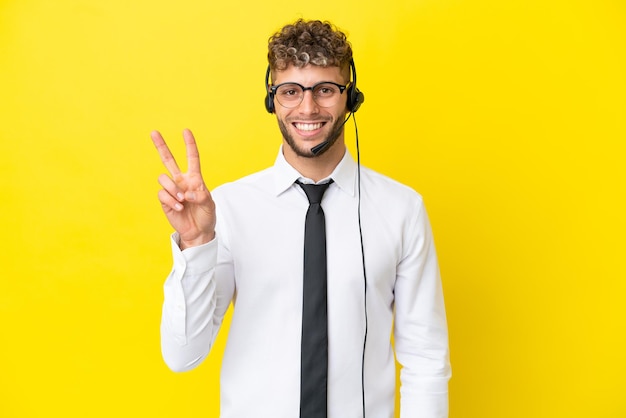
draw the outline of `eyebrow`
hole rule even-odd
[[[293,81],[287,81],[279,83],[273,84],[274,87],[286,84],[295,84],[300,86],[304,88],[314,87],[320,84],[328,83],[331,84],[341,86],[347,86],[350,82],[343,84],[334,81],[330,81],[324,80],[325,81],[320,81],[315,83],[310,86],[304,86],[303,84]]]

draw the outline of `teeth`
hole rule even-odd
[[[311,131],[316,130],[321,128],[323,124],[321,123],[294,123],[295,127],[300,130],[305,131]]]

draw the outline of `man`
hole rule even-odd
[[[226,418],[362,417],[389,418],[394,416],[395,378],[394,354],[401,366],[401,417],[439,418],[448,416],[448,381],[450,377],[446,320],[440,278],[431,231],[421,197],[410,188],[356,164],[345,148],[343,124],[364,100],[357,88],[352,50],[344,34],[327,22],[299,20],[270,37],[266,108],[276,116],[283,140],[274,166],[209,192],[202,178],[197,147],[190,131],[184,131],[189,171],[182,174],[161,135],[154,131],[151,137],[170,175],[160,175],[159,201],[175,232],[172,237],[174,266],[163,288],[165,292],[161,330],[163,358],[171,369],[182,372],[198,366],[208,354],[230,303],[235,307],[221,371],[221,417]],[[308,290],[324,294],[323,306],[315,316],[323,326],[322,340],[305,344],[318,330],[310,331],[305,312],[313,299]],[[313,230],[325,232],[326,251],[323,258],[309,264],[306,246]],[[309,203],[309,184],[325,184],[322,203]],[[308,229],[309,206],[326,216],[320,227]],[[312,275],[326,278],[311,285],[306,277],[310,268],[323,270]],[[320,377],[320,383],[309,383],[313,375]],[[312,354],[305,354],[307,344],[314,347]],[[307,396],[323,396],[311,402]],[[393,331],[395,346],[389,340]]]

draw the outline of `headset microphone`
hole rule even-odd
[[[350,112],[350,113],[339,127],[330,135],[328,139],[317,145],[311,148],[310,151],[316,156],[318,155],[327,148],[339,133],[345,124],[350,118],[354,112]]]
[[[310,149],[311,152],[316,156],[330,144],[330,141],[327,140],[323,142]]]

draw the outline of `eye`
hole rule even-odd
[[[317,96],[326,97],[334,95],[337,91],[337,87],[331,84],[325,84],[318,86],[315,90],[315,92]]]
[[[301,89],[296,85],[284,85],[279,88],[277,92],[280,96],[289,97],[296,97],[300,95],[301,93]]]

